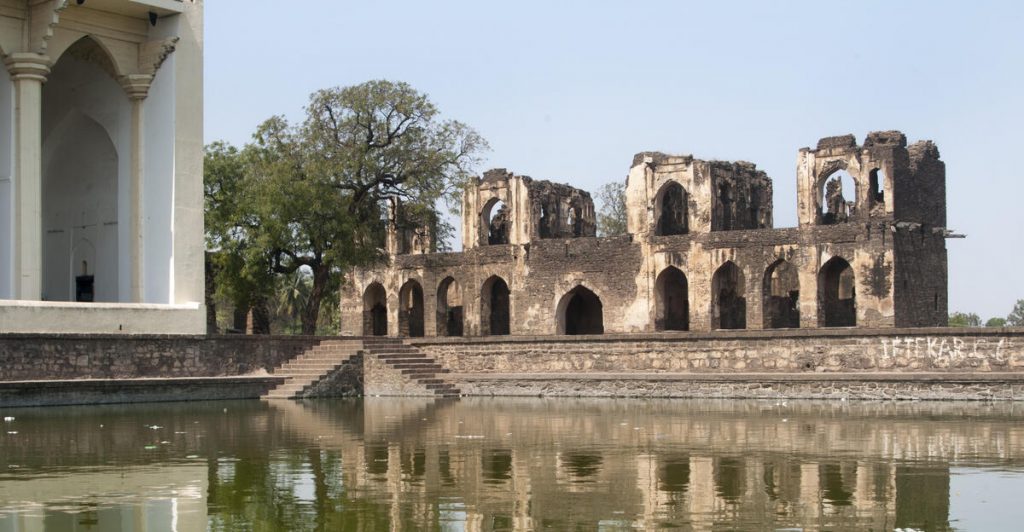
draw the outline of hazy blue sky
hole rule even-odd
[[[948,226],[968,235],[967,240],[949,240],[950,310],[975,311],[984,318],[1007,315],[1015,300],[1024,296],[1024,177],[1013,158],[1024,150],[1024,29],[1024,2],[596,2],[483,2],[221,1],[206,1],[206,139],[245,144],[258,122],[278,113],[299,121],[309,93],[317,89],[381,78],[406,81],[430,96],[446,116],[474,126],[492,145],[484,167],[502,167],[537,178],[566,182],[594,192],[601,183],[624,179],[634,152],[654,150],[755,163],[774,179],[775,227],[796,225],[795,166],[797,150],[827,136],[891,129],[903,130],[909,140],[934,139],[947,165]]]

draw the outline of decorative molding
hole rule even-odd
[[[165,38],[160,40],[148,41],[139,45],[139,71],[153,77],[169,55],[175,51],[179,36]]]
[[[42,0],[31,4],[29,9],[30,17],[29,51],[43,55],[47,54],[48,42],[52,37],[54,27],[58,24],[60,14],[67,6],[67,0]]]
[[[4,63],[7,67],[9,73],[13,81],[24,80],[35,80],[41,82],[45,82],[50,71],[50,60],[46,56],[34,53],[14,53],[7,55],[4,59]]]
[[[121,77],[119,81],[130,99],[135,100],[141,100],[146,98],[154,76],[147,74],[129,74]]]

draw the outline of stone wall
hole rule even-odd
[[[318,343],[320,338],[297,336],[206,336],[148,335],[0,334],[0,381],[75,379],[154,378],[234,376],[270,371]]]
[[[706,333],[672,333],[637,335],[611,335],[568,337],[535,337],[423,339],[409,339],[412,343],[454,373],[495,374],[588,372],[649,373],[785,373],[789,374],[876,373],[1024,373],[1024,329],[977,329],[936,328],[932,329],[871,329],[741,331]]]

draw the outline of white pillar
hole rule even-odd
[[[153,79],[152,75],[129,75],[123,77],[121,82],[131,102],[131,175],[129,240],[128,245],[130,251],[131,271],[131,302],[143,302],[144,298],[143,200],[144,166],[144,102]]]
[[[4,59],[12,80],[14,91],[14,150],[13,197],[12,208],[14,212],[14,278],[13,295],[17,300],[37,300],[41,298],[42,277],[41,170],[41,156],[42,150],[41,127],[42,86],[50,70],[50,60],[45,56],[33,53],[12,53]]]

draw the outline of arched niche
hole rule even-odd
[[[587,334],[603,334],[604,330],[603,323],[603,306],[598,295],[582,285],[578,285],[563,296],[556,307],[557,325],[558,334],[574,335]]]
[[[399,335],[410,337],[423,337],[425,329],[424,322],[424,296],[422,287],[418,281],[410,279],[399,290]]]
[[[766,269],[763,280],[762,294],[763,316],[763,328],[767,329],[788,328],[798,328],[800,324],[799,297],[800,286],[797,268],[791,263],[783,259],[778,259]]]
[[[856,215],[858,193],[856,179],[846,170],[845,165],[840,165],[822,175],[819,179],[816,188],[819,200],[819,215],[820,225],[830,225],[847,222]]]
[[[712,329],[746,329],[746,314],[745,281],[743,273],[737,265],[730,260],[717,269],[712,279]]]
[[[113,302],[130,299],[131,270],[129,251],[128,194],[130,190],[131,108],[127,97],[117,80],[118,71],[109,53],[96,39],[86,36],[67,47],[54,65],[42,92],[42,113],[41,196],[43,217],[42,297],[46,300],[70,301],[87,299],[91,283],[92,301]],[[76,254],[85,249],[92,249],[94,254],[84,274]]]
[[[481,211],[480,216],[480,245],[496,245],[507,244],[510,242],[511,218],[508,208],[500,198],[495,197],[488,200]]]
[[[668,266],[658,276],[655,283],[655,294],[656,306],[655,329],[661,331],[685,331],[689,329],[688,281],[684,273],[676,267]]]
[[[510,335],[510,290],[505,280],[498,276],[491,276],[482,284],[480,297],[481,307],[481,335],[485,336],[492,335]]]
[[[378,282],[373,282],[365,290],[363,296],[363,336],[386,336],[388,333],[387,316],[387,298],[386,291],[382,284]]]
[[[853,269],[847,261],[841,257],[837,256],[827,261],[819,271],[818,278],[819,325],[825,327],[849,327],[856,326],[856,302],[855,277]]]
[[[688,230],[688,195],[685,189],[678,183],[673,181],[665,184],[657,194],[655,200],[655,216],[656,220],[655,235],[673,235],[686,234]]]
[[[463,336],[464,322],[462,292],[460,285],[454,278],[449,276],[444,279],[438,286],[437,295],[436,327],[438,336]]]

